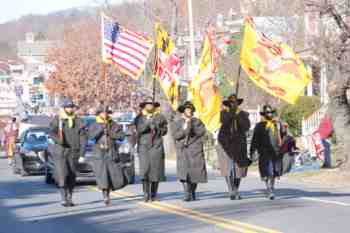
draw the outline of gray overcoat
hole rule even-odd
[[[193,118],[186,129],[184,129],[185,119],[181,118],[172,123],[172,130],[176,145],[177,163],[177,176],[180,181],[189,181],[193,183],[203,183],[207,182],[207,176],[206,163],[203,148],[203,136],[205,135],[206,131],[204,124],[197,118]]]
[[[147,117],[140,113],[135,119],[135,123],[137,135],[137,146],[139,161],[140,172],[140,176],[141,180],[147,180],[151,182],[157,182],[165,180],[165,155],[164,151],[163,138],[161,138],[167,134],[167,121],[165,117],[161,114],[157,114],[148,119]]]
[[[101,123],[95,123],[89,127],[89,139],[96,141],[93,151],[94,158],[92,161],[93,168],[96,178],[97,184],[99,189],[107,189],[116,190],[121,188],[125,186],[127,182],[122,169],[120,161],[118,159],[118,149],[119,147],[115,140],[120,140],[124,139],[125,135],[121,126],[111,120],[108,127],[108,133],[110,136],[106,137],[107,129],[105,131],[106,125]],[[102,145],[105,144],[106,140],[108,141],[109,148],[102,148]]]
[[[77,166],[80,154],[81,145],[80,140],[82,135],[86,133],[84,124],[81,119],[77,118],[74,119],[72,128],[69,128],[67,120],[61,119],[61,121],[57,115],[50,124],[50,137],[54,140],[55,144],[49,144],[49,151],[52,155],[55,166],[54,174],[57,179],[58,185],[60,187],[65,187],[72,188],[75,186],[76,178]],[[59,138],[59,129],[60,121],[62,125],[63,138]]]

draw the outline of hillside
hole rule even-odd
[[[17,20],[11,21],[6,23],[0,24],[0,59],[9,58],[14,58],[16,55],[16,42],[19,40],[23,40],[26,32],[33,32],[40,35],[45,38],[55,40],[62,38],[64,27],[64,25],[73,23],[78,20],[88,17],[93,14],[94,11],[90,11],[87,9],[71,9],[53,13],[46,15],[29,15],[22,17]]]

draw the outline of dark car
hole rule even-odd
[[[49,128],[45,127],[31,127],[22,132],[16,144],[16,148],[14,156],[13,172],[16,174],[20,174],[24,176],[32,174],[38,174],[42,175],[45,174],[46,153],[48,146],[48,136]]]

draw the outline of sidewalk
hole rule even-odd
[[[0,151],[0,159],[5,159],[6,157],[6,155],[4,151]]]

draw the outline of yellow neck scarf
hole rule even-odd
[[[237,132],[238,128],[237,118],[234,118],[234,127]],[[238,107],[236,110],[236,115],[238,115],[241,111],[240,107],[239,109]]]
[[[154,111],[153,113],[150,113],[144,110],[143,112],[142,110],[142,114],[148,118],[150,118],[154,115]]]
[[[74,113],[72,115],[68,115],[64,110],[61,110],[59,114],[59,118],[62,120],[67,120],[68,122],[68,127],[71,128],[72,128],[74,124],[74,120],[76,117]]]
[[[272,133],[274,134],[276,130],[276,128],[275,121],[271,120],[264,120],[264,122],[266,122],[265,128],[267,129],[271,129]]]
[[[97,116],[96,119],[96,123],[102,124],[106,124],[106,123],[110,124],[112,120],[110,119],[112,118],[109,118],[105,119],[99,116]]]
[[[267,129],[271,129],[272,134],[277,137],[277,143],[280,147],[282,144],[282,139],[279,131],[276,131],[276,124],[277,122],[273,120],[269,120],[265,119],[264,122],[266,122],[265,128]]]

